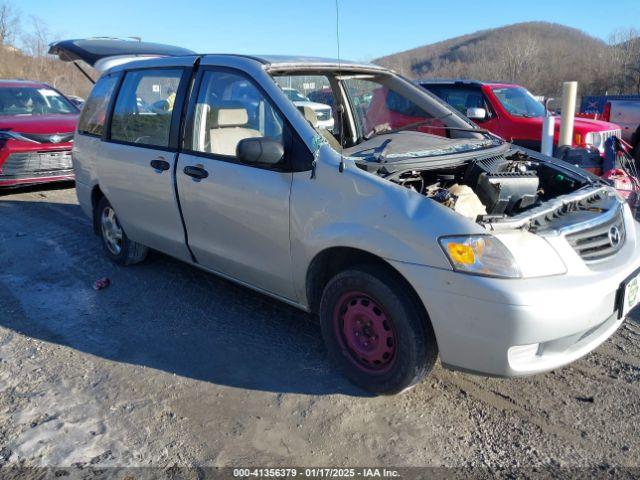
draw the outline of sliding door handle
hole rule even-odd
[[[201,167],[197,166],[186,166],[183,171],[187,175],[197,180],[201,180],[207,178],[209,175],[208,171]]]
[[[151,167],[160,172],[165,171],[170,169],[170,163],[163,158],[161,157],[155,159],[150,162]]]

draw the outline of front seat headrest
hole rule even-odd
[[[218,108],[214,111],[212,128],[231,127],[237,127],[246,125],[248,122],[248,114],[246,109],[242,107],[231,107],[229,108]]]

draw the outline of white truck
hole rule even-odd
[[[640,161],[640,95],[619,95],[615,96],[592,96],[582,97],[581,113],[587,115],[592,115],[597,119],[611,122],[620,126],[622,133],[622,139],[630,144],[634,147],[635,158]]]

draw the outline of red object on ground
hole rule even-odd
[[[98,291],[108,287],[111,283],[109,278],[108,277],[104,277],[95,281],[93,286],[94,290]]]

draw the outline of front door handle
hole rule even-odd
[[[197,166],[186,166],[183,171],[187,175],[197,180],[201,180],[207,178],[210,174],[204,168]]]
[[[170,169],[170,165],[168,161],[167,161],[163,158],[159,158],[155,159],[150,162],[151,167],[160,172],[165,171]]]

